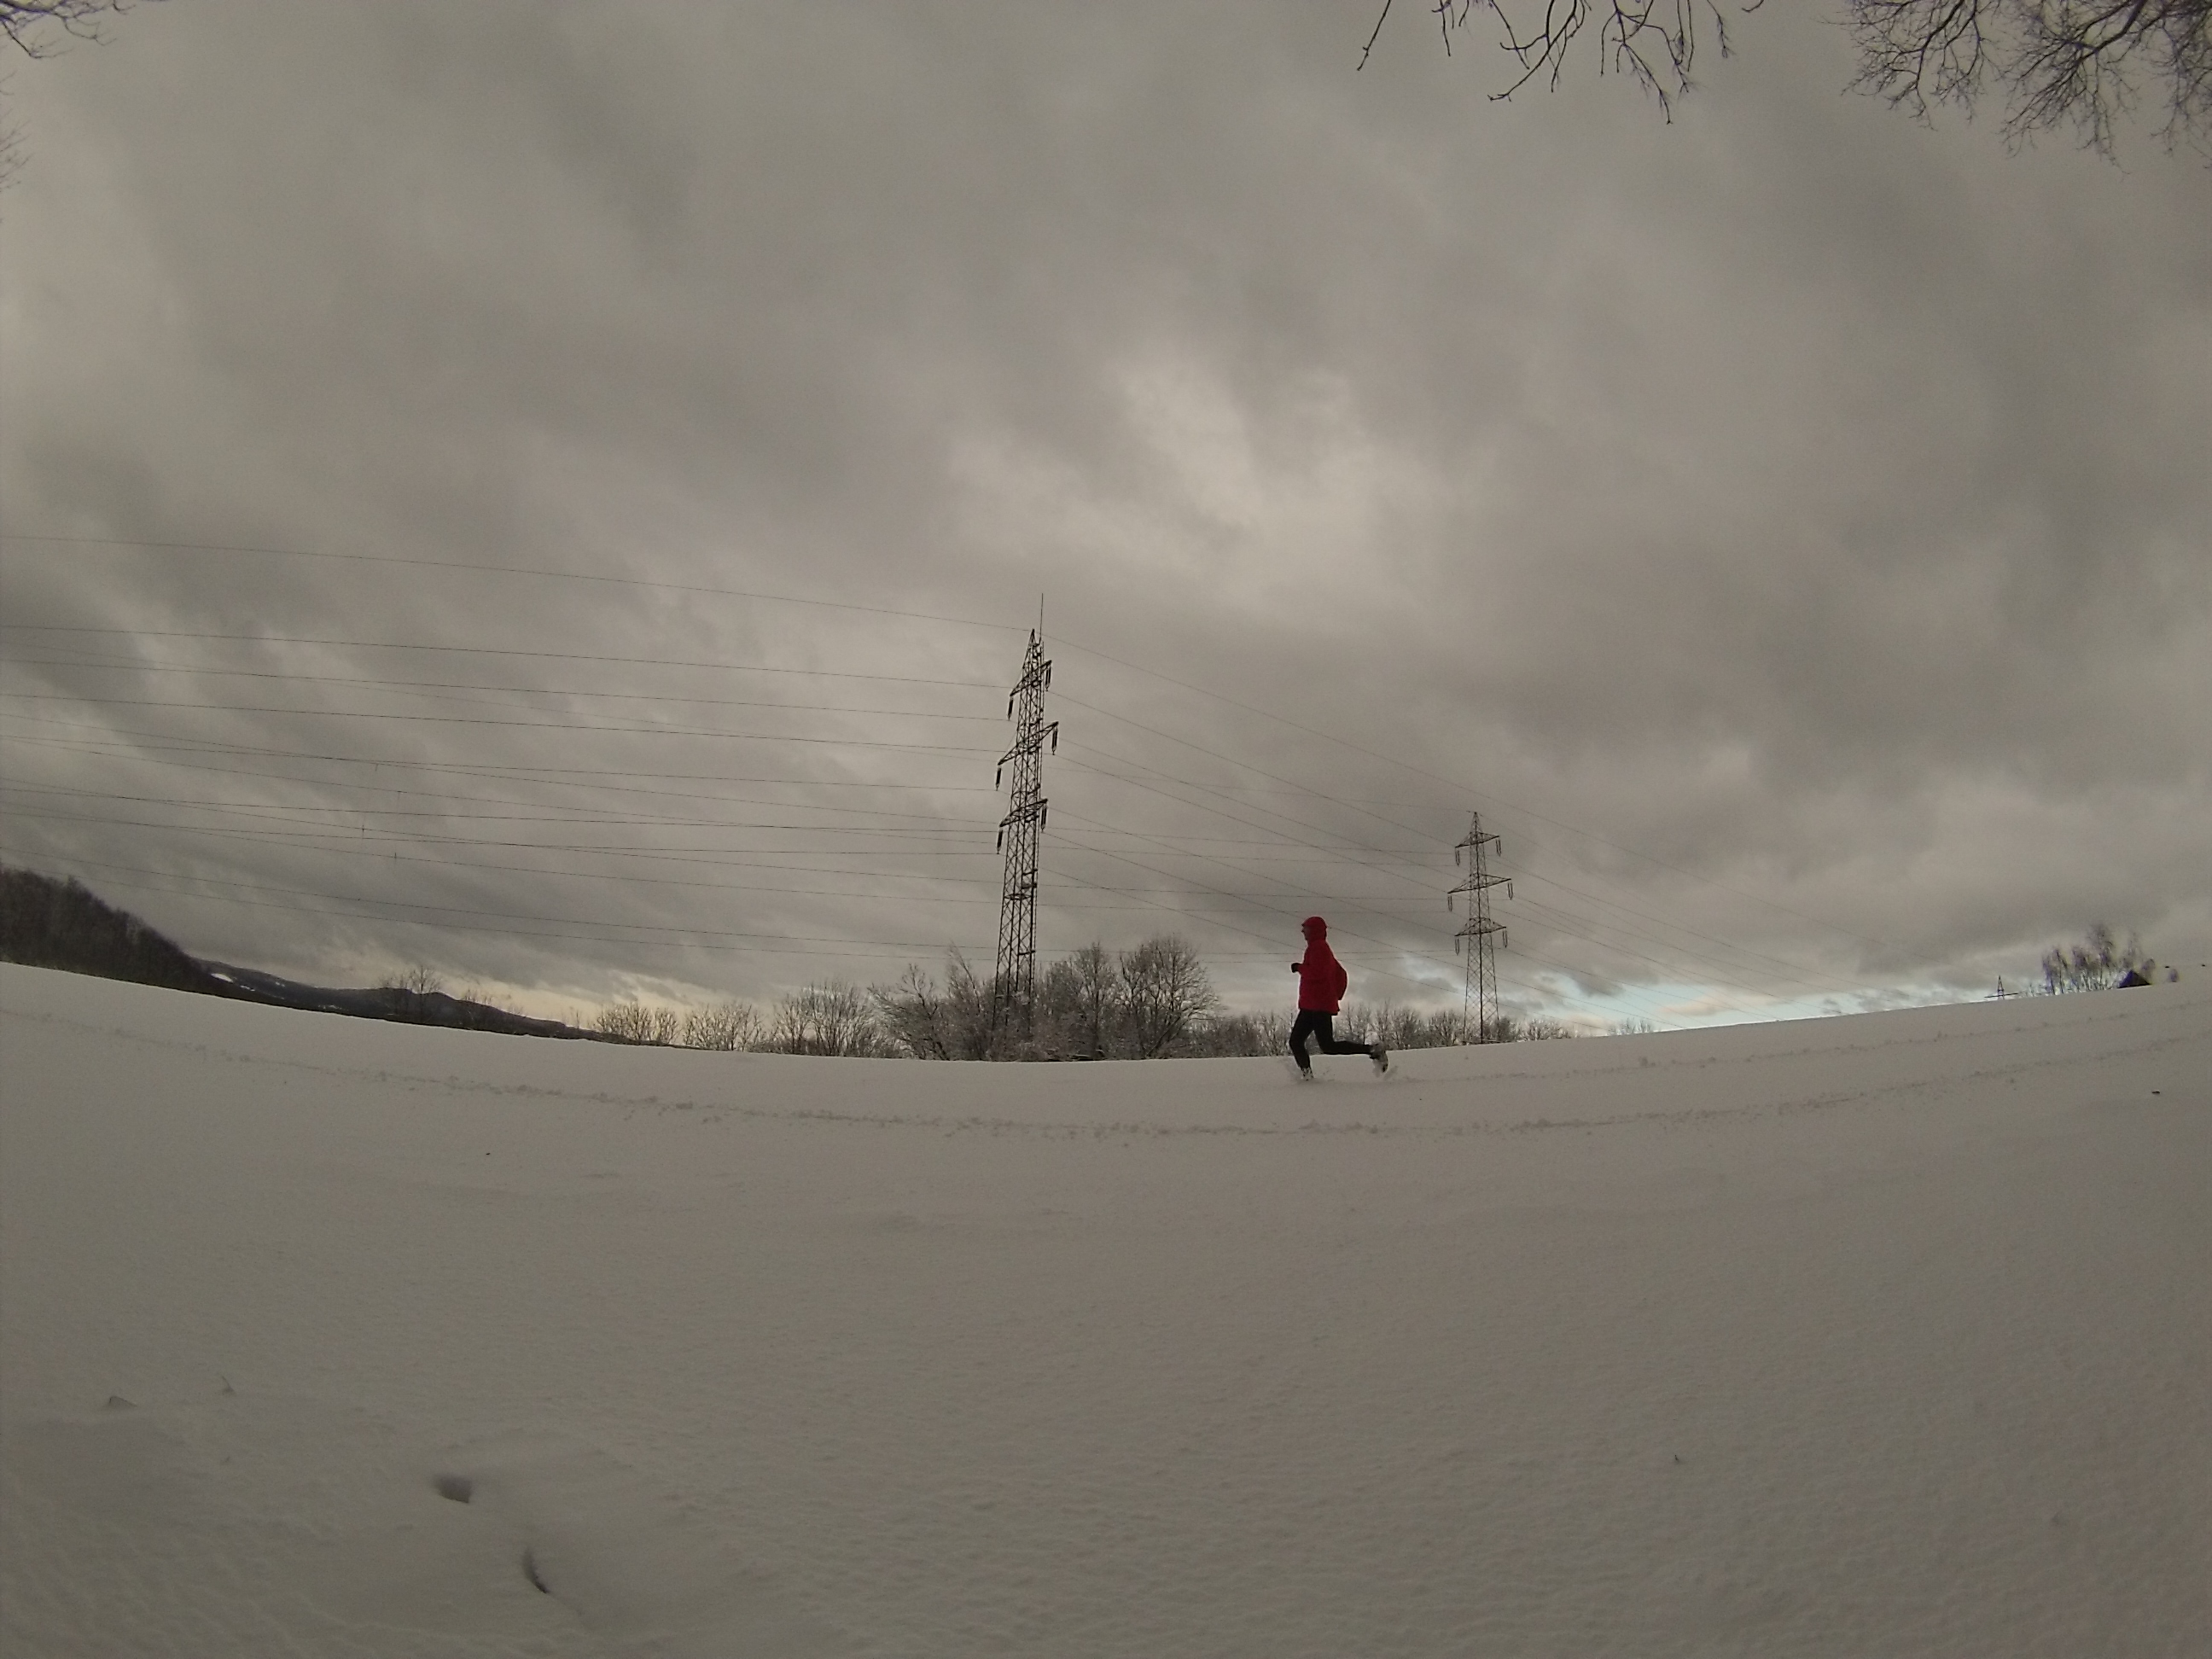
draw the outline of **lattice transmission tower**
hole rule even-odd
[[[1448,908],[1455,908],[1456,898],[1463,894],[1470,899],[1466,921],[1455,936],[1455,950],[1465,957],[1462,1021],[1464,1042],[1487,1042],[1496,1040],[1499,1030],[1494,950],[1507,942],[1507,929],[1491,917],[1489,890],[1503,884],[1512,897],[1511,880],[1490,870],[1487,858],[1493,848],[1502,855],[1502,838],[1481,830],[1479,812],[1472,812],[1468,832],[1455,847],[1455,864],[1467,870],[1461,883],[1447,893]]]
[[[1056,753],[1059,724],[1044,720],[1044,696],[1051,684],[1052,664],[1042,652],[1042,609],[1039,627],[1031,632],[1020,674],[1009,696],[1008,716],[1017,726],[1014,741],[1000,763],[997,781],[1004,784],[1012,768],[1011,805],[1000,826],[999,845],[1004,854],[1004,876],[992,1012],[994,1037],[1020,1042],[1029,1036],[1036,994],[1036,914],[1040,842],[1048,805],[1042,793],[1042,762],[1048,742]]]

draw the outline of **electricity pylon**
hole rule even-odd
[[[1036,993],[1036,914],[1040,841],[1048,807],[1042,789],[1042,759],[1048,739],[1056,753],[1058,726],[1044,720],[1044,696],[1051,683],[1052,663],[1042,653],[1042,612],[1038,629],[1031,632],[1021,673],[1009,696],[1008,718],[1016,722],[1016,738],[1000,763],[996,782],[1005,783],[1009,766],[1012,772],[1010,807],[1000,826],[999,845],[1004,854],[1004,881],[993,994],[992,1023],[994,1039],[1024,1040],[1029,1036]]]
[[[1506,928],[1490,916],[1489,890],[1503,884],[1512,897],[1511,880],[1488,870],[1488,851],[1494,848],[1502,854],[1501,837],[1481,830],[1479,812],[1473,812],[1468,832],[1455,848],[1455,866],[1464,865],[1467,873],[1460,884],[1447,893],[1448,908],[1453,908],[1457,896],[1465,894],[1470,900],[1466,921],[1455,937],[1455,952],[1463,952],[1466,963],[1462,1014],[1463,1042],[1487,1043],[1498,1036],[1498,1005],[1493,938],[1501,945],[1506,943]]]

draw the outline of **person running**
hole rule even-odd
[[[1290,1036],[1290,1047],[1302,1078],[1311,1079],[1312,1070],[1305,1042],[1310,1036],[1322,1053],[1332,1054],[1364,1054],[1370,1059],[1378,1074],[1388,1071],[1388,1054],[1381,1043],[1369,1044],[1338,1041],[1333,1034],[1333,1020],[1348,984],[1348,975],[1327,943],[1327,923],[1317,915],[1307,918],[1302,925],[1307,947],[1303,960],[1291,963],[1291,970],[1300,976],[1299,1011]]]

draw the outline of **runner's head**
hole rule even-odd
[[[1306,918],[1302,925],[1304,934],[1309,941],[1326,939],[1327,934],[1327,925],[1323,918],[1316,915]]]

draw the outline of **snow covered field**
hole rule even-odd
[[[0,969],[0,1429],[5,1464],[0,1647],[8,1655],[796,1656],[2169,1655],[2205,1651],[2212,1606],[2212,1009],[2203,984],[1645,1037],[1409,1054],[1379,1083],[1355,1060],[1303,1090],[1268,1060],[996,1067],[633,1050],[345,1021],[12,967]]]

